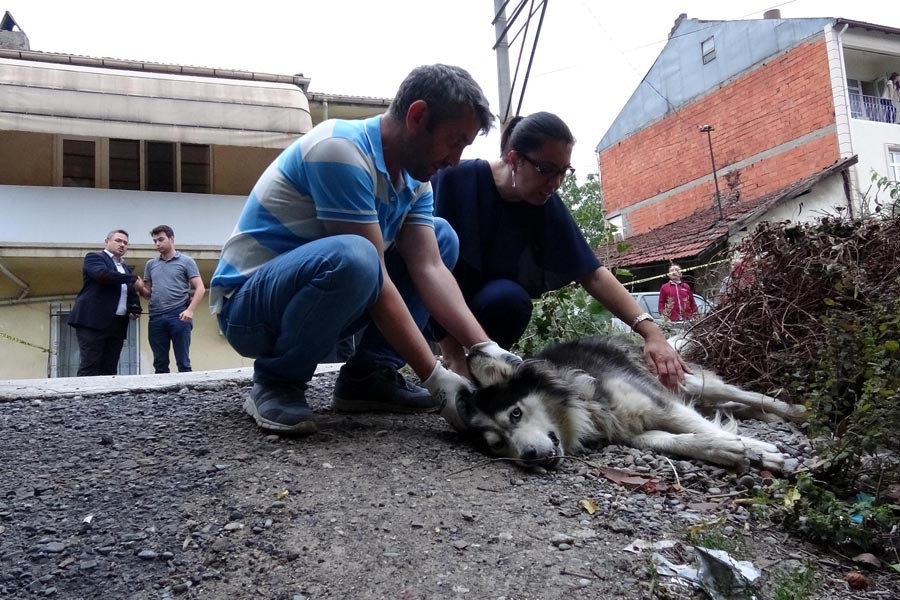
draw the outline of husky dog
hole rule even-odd
[[[473,395],[460,401],[457,408],[465,430],[483,441],[492,454],[514,459],[524,466],[556,467],[563,456],[582,452],[595,443],[609,442],[692,458],[732,468],[746,468],[748,461],[769,470],[783,471],[785,457],[773,444],[738,435],[732,418],[723,424],[720,416],[710,421],[658,382],[632,344],[611,338],[594,337],[555,345],[517,367],[472,352],[467,363],[477,387]],[[711,372],[691,364],[692,374],[688,374],[679,395],[705,408],[743,407],[793,420],[802,419],[803,407],[793,406],[764,395],[747,392],[725,382]]]

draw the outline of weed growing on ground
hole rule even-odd
[[[816,588],[816,571],[814,567],[808,564],[803,567],[785,572],[776,577],[774,584],[773,600],[809,600]]]
[[[725,521],[721,519],[716,521],[690,526],[686,536],[688,541],[692,545],[714,550],[720,550],[726,552],[734,558],[743,560],[746,550],[742,538],[734,533],[725,531]]]
[[[900,512],[900,507],[888,504],[875,505],[873,496],[859,494],[854,501],[843,500],[827,489],[825,483],[815,479],[810,474],[800,474],[797,479],[794,495],[795,499],[785,512],[785,521],[787,525],[805,537],[822,544],[851,552],[876,550],[889,554],[891,549],[896,553],[896,540],[891,537],[893,526],[897,519],[895,513]]]

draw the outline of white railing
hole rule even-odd
[[[889,100],[873,96],[851,93],[850,100],[851,116],[854,118],[878,122],[897,123],[898,113],[898,108]]]

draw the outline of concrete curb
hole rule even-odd
[[[249,383],[252,379],[253,367],[183,373],[61,378],[8,380],[0,380],[0,402],[34,399],[51,399],[64,397],[87,396],[115,393],[177,390],[186,387],[206,387],[218,384]],[[324,363],[317,366],[316,374],[338,371],[343,363]]]

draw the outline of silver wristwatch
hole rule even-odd
[[[632,331],[635,331],[637,326],[642,322],[649,320],[653,320],[652,314],[645,312],[636,317],[632,323],[631,326]]]

